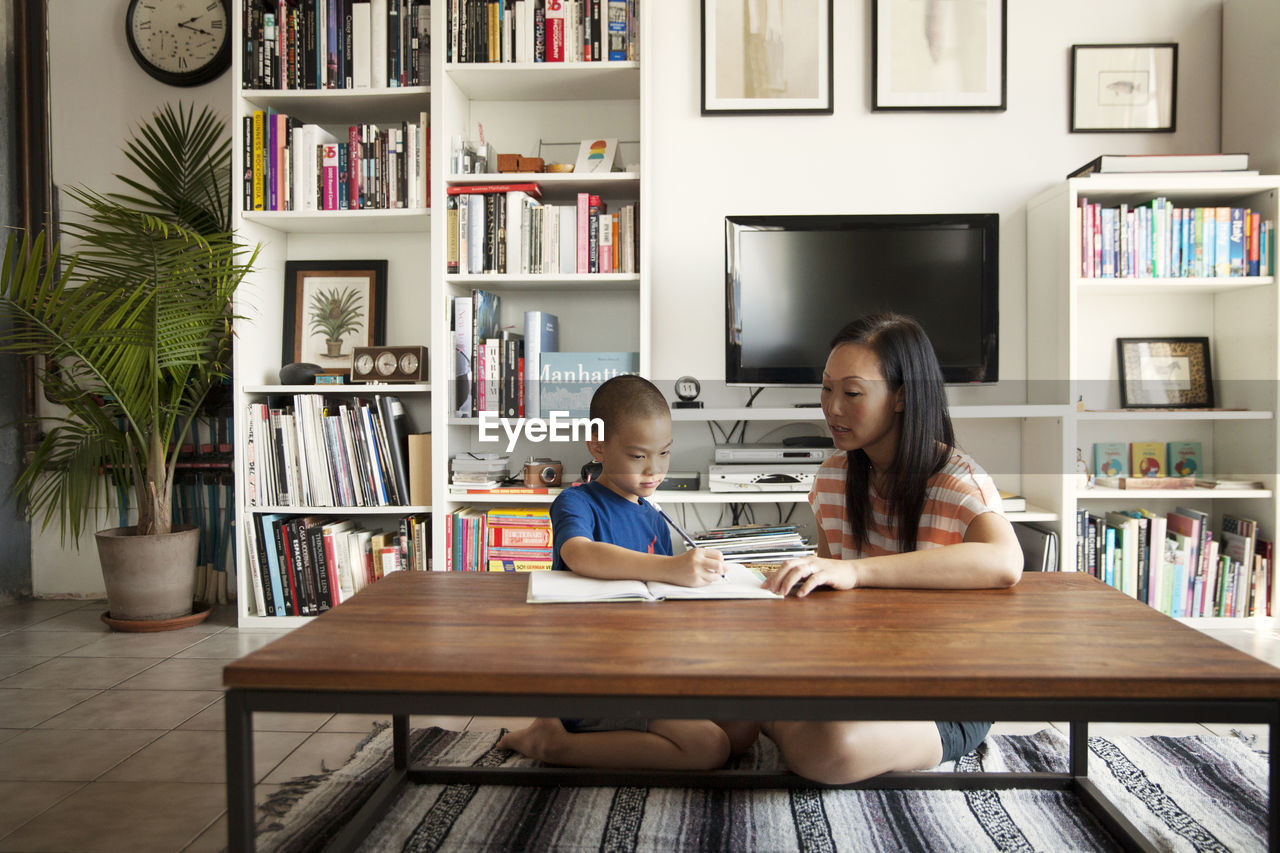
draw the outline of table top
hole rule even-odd
[[[795,697],[1053,699],[1280,699],[1280,670],[1182,624],[1083,573],[1026,573],[1015,587],[998,590],[821,590],[804,599],[663,601],[650,603],[525,604],[526,575],[403,572],[387,576],[336,608],[224,668],[224,684],[231,688],[585,696]]]

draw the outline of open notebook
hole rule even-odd
[[[635,580],[605,580],[586,577],[567,571],[539,571],[529,573],[527,602],[534,603],[657,601],[665,599],[754,599],[783,597],[762,588],[763,576],[755,570],[737,563],[725,562],[725,578],[703,587],[687,587],[655,581],[646,582]]]

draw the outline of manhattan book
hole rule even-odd
[[[553,412],[567,412],[569,417],[588,417],[591,398],[596,390],[604,381],[619,375],[639,373],[639,352],[546,352],[541,354],[538,378],[539,410],[542,417],[547,417]]]
[[[688,587],[653,581],[646,582],[635,580],[605,580],[587,577],[568,571],[553,571],[530,573],[526,602],[531,603],[570,603],[659,601],[667,599],[775,599],[783,597],[762,588],[763,574],[737,563],[725,562],[725,578],[702,587]]]

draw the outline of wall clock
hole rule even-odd
[[[149,75],[169,85],[194,86],[213,80],[229,67],[231,34],[229,0],[130,0],[126,13],[125,26],[127,41],[134,58]]]

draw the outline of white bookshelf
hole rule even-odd
[[[313,616],[264,616],[256,614],[248,550],[255,542],[249,534],[262,514],[318,515],[335,519],[356,518],[378,526],[412,513],[431,512],[431,506],[356,507],[250,506],[245,478],[246,408],[252,402],[294,394],[365,395],[388,392],[400,396],[407,410],[412,433],[430,430],[431,383],[387,385],[283,385],[278,379],[283,357],[285,263],[293,260],[328,261],[366,259],[387,261],[386,344],[429,344],[428,328],[433,321],[431,246],[432,218],[430,209],[258,211],[244,209],[241,180],[233,180],[233,227],[244,243],[262,246],[254,271],[237,290],[235,309],[238,316],[234,355],[237,510],[236,577],[237,621],[241,627],[275,629],[297,627]],[[349,124],[418,122],[419,113],[430,109],[432,94],[429,86],[373,89],[277,90],[242,89],[243,0],[233,3],[233,65],[227,78],[231,91],[233,176],[245,175],[243,120],[255,110],[273,110],[322,127],[344,140]]]
[[[1061,553],[1070,562],[1075,552],[1074,522],[1078,508],[1095,513],[1142,507],[1161,514],[1181,505],[1207,512],[1217,533],[1223,512],[1259,521],[1259,536],[1274,541],[1280,520],[1275,493],[1280,447],[1276,393],[1280,370],[1280,309],[1275,276],[1266,271],[1259,276],[1191,278],[1089,278],[1082,275],[1077,205],[1082,198],[1109,206],[1141,204],[1161,195],[1180,207],[1207,206],[1249,207],[1274,223],[1280,221],[1280,177],[1209,173],[1102,175],[1064,181],[1035,196],[1027,204],[1027,321],[1029,398],[1040,404],[1070,404],[1062,421],[1063,445],[1069,452],[1068,465],[1059,472],[1045,471],[1037,477],[1049,499],[1036,501],[1060,514]],[[1209,337],[1216,410],[1122,410],[1119,403],[1119,377],[1115,339],[1121,337]],[[1257,480],[1264,488],[1244,490],[1083,488],[1071,472],[1077,447],[1091,470],[1095,441],[1201,441],[1205,475]],[[1197,616],[1196,622],[1238,621]]]
[[[432,56],[432,141],[433,209],[445,211],[448,188],[495,183],[538,183],[543,203],[571,204],[582,191],[602,196],[611,211],[646,198],[649,181],[649,84],[639,62],[499,63],[447,63],[443,38]],[[649,375],[651,315],[648,205],[639,205],[638,274],[449,274],[443,251],[432,256],[433,304],[441,311],[431,324],[431,386],[447,391],[432,395],[434,512],[433,517],[434,560],[444,568],[449,514],[470,506],[548,505],[557,494],[470,494],[449,487],[449,459],[458,452],[472,450],[506,452],[506,434],[498,445],[479,442],[478,418],[453,418],[454,344],[450,333],[452,300],[479,288],[499,295],[501,324],[522,333],[525,310],[545,310],[559,317],[560,351],[638,351],[641,374]],[[542,157],[548,162],[574,162],[581,139],[612,137],[620,140],[615,167],[639,167],[600,175],[559,173],[452,174],[450,145],[456,135],[475,141],[482,125],[484,138],[498,152]],[[542,456],[565,460],[565,480],[576,479],[581,446],[530,442],[522,438],[510,453],[512,470],[523,457]],[[445,3],[432,3],[432,32],[448,34]],[[445,246],[447,217],[440,215],[431,222],[432,244]],[[639,32],[649,31],[650,3],[641,3]]]

